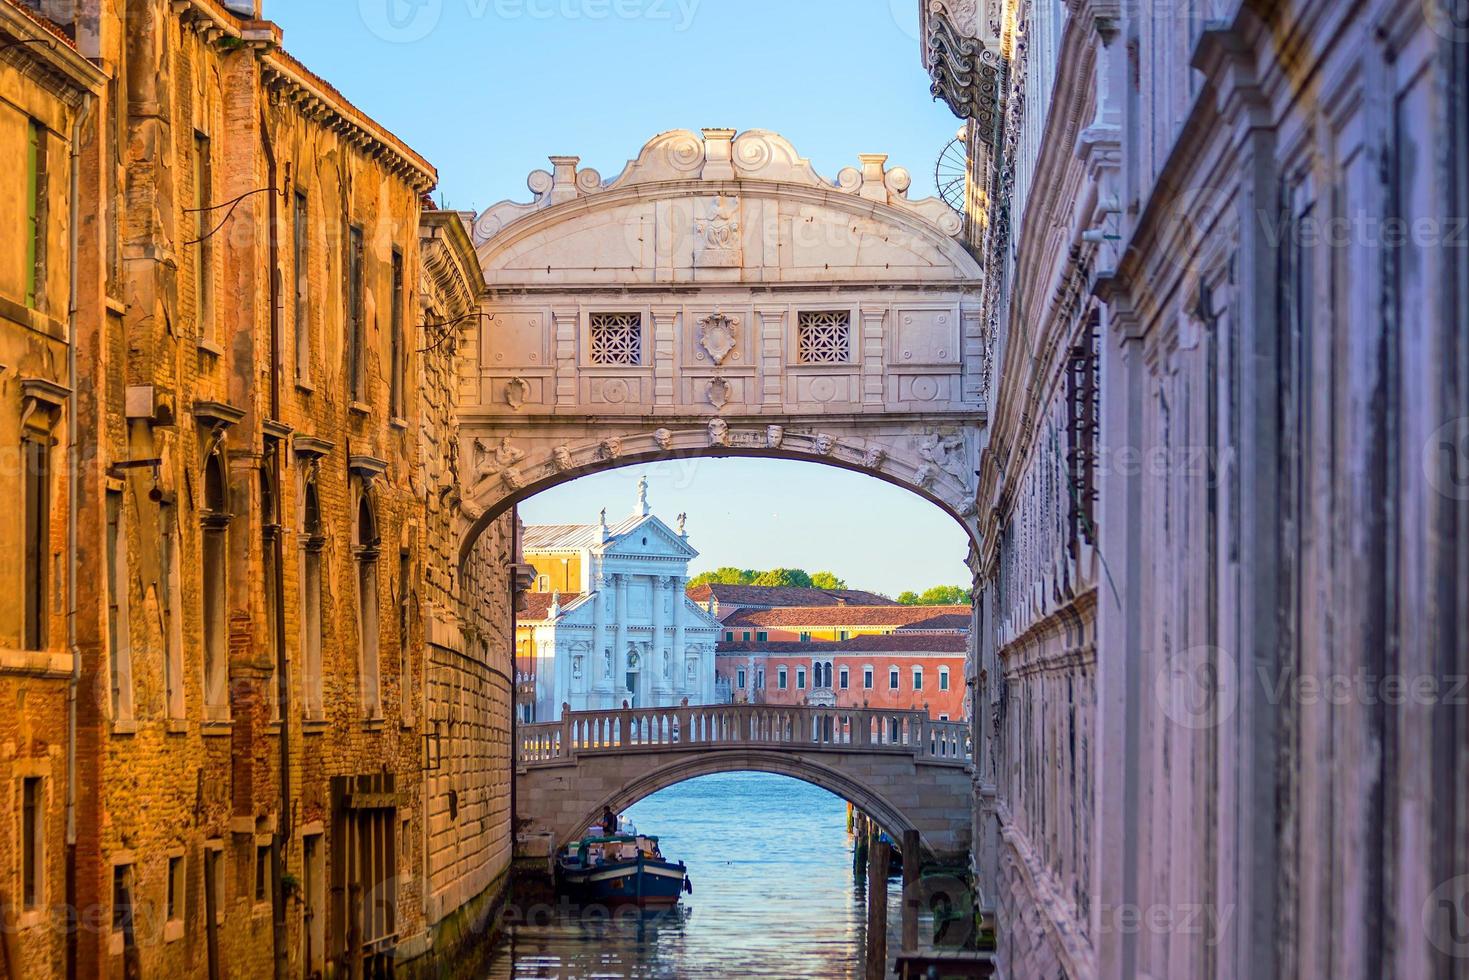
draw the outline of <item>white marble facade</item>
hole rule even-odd
[[[522,534],[525,557],[562,557],[579,570],[579,592],[551,594],[549,607],[542,598],[521,620],[521,644],[528,638],[536,660],[535,717],[536,721],[557,721],[564,703],[576,710],[645,706],[710,703],[714,700],[717,622],[685,596],[688,563],[699,554],[689,545],[682,515],[676,531],[650,512],[646,481],[641,481],[634,513],[609,525],[604,511],[595,524],[527,526]]]

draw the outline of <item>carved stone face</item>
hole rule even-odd
[[[867,451],[864,457],[864,465],[871,469],[880,469],[886,458],[886,451],[880,447],[870,447]]]
[[[767,447],[773,449],[777,449],[781,447],[784,435],[784,431],[783,426],[774,424],[767,427],[766,437]]]
[[[709,424],[709,440],[711,445],[718,445],[727,446],[729,442],[729,427],[727,422],[721,418],[713,418]]]
[[[573,461],[569,447],[565,445],[557,446],[553,451],[553,466],[559,472],[564,472],[570,470],[573,466]]]
[[[621,455],[622,447],[621,439],[617,437],[611,437],[603,441],[598,449],[603,459],[615,459]]]
[[[655,442],[660,449],[665,450],[670,449],[673,439],[673,434],[668,428],[660,428],[655,431],[653,435]]]
[[[826,434],[819,434],[816,439],[815,446],[819,455],[828,455],[834,447],[834,441],[832,437]]]

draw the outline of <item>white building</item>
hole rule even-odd
[[[563,702],[576,710],[618,708],[626,701],[633,706],[672,706],[686,698],[693,704],[715,701],[715,649],[720,624],[686,597],[687,566],[698,553],[689,545],[681,514],[675,531],[650,512],[645,479],[639,483],[638,501],[632,515],[609,526],[604,510],[598,523],[526,526],[521,539],[525,560],[537,568],[536,589],[517,619],[518,670],[534,675],[534,705],[521,705],[522,719],[540,721],[558,720]]]

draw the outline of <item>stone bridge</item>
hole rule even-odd
[[[777,133],[708,129],[666,132],[649,141],[620,174],[608,181],[573,157],[558,157],[528,178],[534,201],[492,206],[473,221],[474,241],[487,284],[478,317],[443,329],[459,332],[461,453],[469,477],[460,494],[478,527],[542,489],[605,468],[689,456],[764,456],[806,460],[856,470],[910,489],[939,505],[975,536],[975,475],[985,419],[983,394],[989,362],[973,292],[981,271],[960,240],[961,218],[939,199],[908,200],[909,174],[870,153],[829,181]]]
[[[516,814],[525,836],[545,835],[556,848],[578,837],[609,806],[618,812],[662,789],[695,777],[721,772],[754,771],[786,775],[818,786],[853,803],[897,840],[907,830],[918,830],[926,853],[937,860],[956,861],[969,851],[971,829],[971,748],[964,723],[931,721],[924,712],[740,704],[564,713],[561,722],[519,726],[516,783]]]

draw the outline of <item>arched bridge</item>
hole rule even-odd
[[[862,472],[909,489],[940,506],[976,536],[976,469],[984,428],[989,354],[975,294],[981,271],[960,240],[961,218],[939,199],[909,200],[909,174],[871,153],[832,180],[820,176],[779,134],[711,129],[661,133],[617,176],[607,180],[574,157],[553,157],[551,169],[530,174],[533,202],[494,205],[473,221],[474,241],[487,286],[478,320],[463,320],[457,409],[467,481],[460,494],[477,528],[538,491],[599,470],[636,463],[695,457],[750,456],[806,460]]]
[[[897,839],[905,830],[918,830],[926,853],[943,861],[960,858],[970,848],[971,753],[966,724],[931,720],[924,712],[740,704],[576,712],[564,711],[561,721],[519,727],[516,796],[517,817],[525,833],[548,835],[557,847],[574,839],[609,806],[619,811],[658,791],[688,779],[719,772],[758,771],[789,776],[817,785],[855,804]]]

